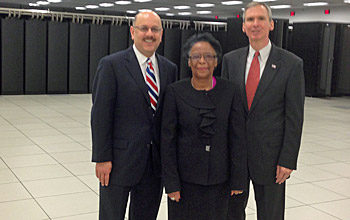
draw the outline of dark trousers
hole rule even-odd
[[[161,179],[154,176],[152,172],[152,167],[149,159],[144,175],[138,184],[134,186],[126,186],[110,185],[106,187],[100,186],[100,201],[99,220],[124,220],[129,194],[130,192],[129,220],[156,220],[161,200],[162,194],[162,188]]]
[[[285,202],[285,183],[281,184],[261,185],[256,184],[253,182],[254,191],[256,203],[257,211],[257,220],[284,220]],[[246,215],[245,210],[247,205],[249,194],[249,185],[248,187],[248,191],[236,196],[232,196],[230,200],[228,215],[227,220],[245,220]]]

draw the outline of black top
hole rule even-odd
[[[234,92],[233,85],[228,81],[217,77],[217,84],[211,91],[197,90],[192,87],[190,79],[184,79],[168,86],[165,93],[164,108],[162,114],[161,148],[162,164],[162,171],[163,179],[167,193],[181,190],[181,181],[203,185],[210,185],[222,183],[230,179],[231,189],[244,189],[247,180],[246,171],[244,147],[244,123],[242,119],[243,110],[239,104],[236,104],[238,97]]]

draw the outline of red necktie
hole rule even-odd
[[[260,66],[258,58],[259,54],[259,51],[256,51],[249,70],[248,77],[246,83],[246,93],[247,97],[248,109],[250,110],[251,105],[253,101],[255,93],[259,83],[260,77]]]
[[[151,59],[149,58],[147,59],[146,76],[146,83],[148,87],[148,91],[150,98],[151,106],[154,113],[156,110],[157,103],[158,99],[158,89],[156,81],[155,74]]]

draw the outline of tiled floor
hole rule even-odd
[[[98,215],[98,182],[94,175],[94,164],[90,162],[91,154],[91,141],[89,123],[91,100],[91,95],[28,95],[26,96],[0,96],[0,219],[9,220],[23,219],[28,220],[50,219],[59,220],[96,220]],[[298,169],[287,183],[286,220],[350,220],[350,97],[321,99],[317,98],[306,98],[305,123]],[[256,220],[256,212],[253,195],[249,200],[247,211],[247,220]],[[166,196],[164,195],[159,214],[158,220],[167,220]]]

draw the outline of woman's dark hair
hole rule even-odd
[[[183,47],[183,55],[186,60],[190,59],[189,58],[189,55],[192,48],[196,43],[201,42],[207,42],[212,46],[216,53],[216,55],[218,59],[218,64],[221,60],[222,54],[222,49],[220,45],[220,42],[213,37],[212,34],[208,33],[203,33],[196,35],[196,34],[189,38],[186,42]]]

